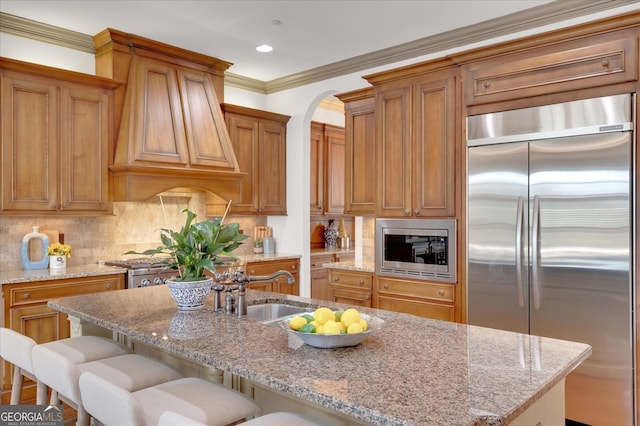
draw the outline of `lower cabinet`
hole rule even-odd
[[[269,281],[262,281],[250,282],[247,287],[255,290],[276,292],[293,295],[299,295],[299,269],[300,259],[282,259],[265,261],[247,262],[246,271],[246,275],[259,276],[270,275],[278,271],[283,270],[290,272],[296,281],[292,284],[287,284],[287,276],[281,276]]]
[[[329,270],[322,265],[334,262],[334,254],[323,254],[321,255],[317,255],[311,256],[310,274],[311,276],[311,297],[315,299],[326,300],[330,300],[329,283]]]
[[[406,313],[440,320],[455,321],[455,289],[453,284],[447,284],[389,278],[377,276],[373,307],[380,309]]]
[[[334,302],[343,303],[355,306],[372,307],[373,274],[365,272],[338,270],[331,269],[329,273],[329,300]]]
[[[117,274],[67,279],[40,281],[2,285],[2,326],[9,328],[32,338],[38,343],[44,343],[70,337],[70,327],[66,314],[52,309],[47,306],[48,300],[63,297],[124,289],[124,274]],[[1,380],[2,386],[0,399],[2,404],[9,404],[13,373],[13,369],[9,363],[3,361],[0,368],[2,373]],[[26,380],[23,389],[23,401],[35,400],[35,383]]]

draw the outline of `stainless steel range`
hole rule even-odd
[[[177,275],[177,271],[163,264],[161,259],[155,258],[142,257],[138,258],[107,260],[103,262],[106,265],[127,268],[128,272],[126,278],[126,288],[134,288],[165,284],[167,279]]]

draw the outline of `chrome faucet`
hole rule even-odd
[[[221,292],[226,290],[225,305],[225,314],[235,314],[238,316],[243,316],[247,314],[246,290],[246,284],[250,282],[271,281],[281,276],[287,276],[287,284],[291,284],[295,283],[295,279],[289,271],[283,270],[279,270],[272,274],[268,275],[246,275],[241,271],[225,272],[221,274],[214,273],[214,280],[217,284],[213,287],[214,293],[214,312],[221,311]],[[236,304],[233,295],[234,290],[238,291],[237,303]]]

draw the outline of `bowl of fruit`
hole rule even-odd
[[[382,327],[384,321],[377,317],[361,313],[355,308],[333,310],[327,307],[321,307],[311,312],[295,314],[284,317],[278,325],[300,338],[305,344],[318,348],[334,348],[354,346],[358,345],[371,334]]]

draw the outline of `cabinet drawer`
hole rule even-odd
[[[372,284],[373,278],[371,274],[362,273],[342,272],[344,271],[338,272],[334,270],[330,272],[330,284],[343,286],[361,290],[372,290]]]
[[[623,31],[566,42],[521,53],[510,54],[470,64],[466,70],[466,78],[465,101],[469,105],[516,99],[545,94],[577,90],[588,88],[634,81],[638,79],[638,43],[637,28]]]
[[[292,273],[298,271],[298,260],[286,260],[284,261],[275,261],[257,262],[247,263],[246,270],[246,275],[267,275],[275,272],[279,270],[286,270]]]
[[[355,306],[372,307],[371,293],[366,291],[354,291],[331,285],[330,288],[330,300],[336,303],[341,303],[349,305]]]
[[[320,270],[324,269],[323,265],[329,263],[333,263],[334,261],[334,255],[332,254],[326,254],[321,255],[315,255],[311,256],[311,266],[310,264],[311,271]]]
[[[111,275],[107,277],[103,276],[94,278],[83,278],[58,280],[50,281],[45,284],[20,286],[10,289],[10,306],[30,303],[45,302],[51,299],[107,291],[115,290],[123,288],[124,275]]]
[[[422,298],[426,298],[446,302],[455,302],[455,292],[454,285],[441,284],[419,281],[410,281],[382,278],[377,278],[377,292],[381,294],[386,293],[386,294]]]
[[[455,310],[453,305],[446,305],[435,303],[431,303],[423,301],[410,300],[390,297],[378,296],[376,302],[376,308],[386,310],[411,314],[424,317],[447,321],[454,321],[455,317]]]

